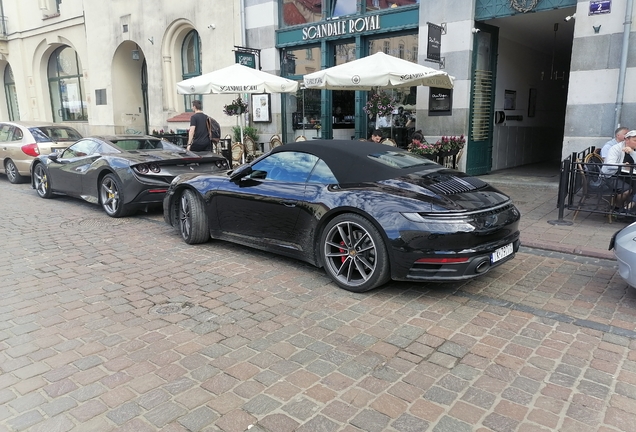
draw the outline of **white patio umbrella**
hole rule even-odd
[[[303,77],[304,87],[309,89],[358,90],[387,89],[416,86],[424,86],[437,87],[449,89],[453,88],[454,77],[445,72],[385,54],[381,51],[372,55],[308,74]],[[391,136],[393,136],[393,126],[391,126]]]
[[[247,93],[295,93],[298,88],[298,82],[238,64],[232,64],[232,65],[218,70],[195,77],[187,79],[177,83],[177,90],[178,94],[237,94],[239,95]],[[241,143],[243,139],[243,124],[240,120],[241,138]]]
[[[378,53],[336,66],[307,74],[303,78],[305,88],[343,90],[371,90],[375,88],[395,88],[415,86],[425,86],[445,88],[449,89],[453,88],[454,78],[445,72],[385,54],[379,51]]]

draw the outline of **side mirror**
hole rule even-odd
[[[235,180],[239,180],[244,177],[252,173],[252,168],[249,164],[245,164],[232,171],[230,175],[230,180],[235,181]]]
[[[59,153],[55,152],[48,155],[48,159],[54,162],[58,162]]]

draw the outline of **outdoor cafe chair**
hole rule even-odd
[[[585,206],[588,199],[596,200],[592,209],[603,212],[607,212],[609,224],[612,222],[612,211],[614,207],[616,199],[616,193],[614,188],[611,183],[616,180],[616,177],[606,178],[602,176],[601,171],[602,164],[587,162],[589,163],[581,163],[579,159],[576,165],[577,185],[580,190],[580,198],[572,220],[575,220],[580,210]]]
[[[232,152],[232,162],[237,164],[241,164],[243,162],[242,160],[244,153],[244,148],[242,144],[238,142],[237,142],[233,144],[231,148]]]

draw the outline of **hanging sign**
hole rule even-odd
[[[236,63],[255,69],[256,69],[255,54],[253,53],[243,52],[239,51],[235,51],[235,59]]]
[[[435,116],[452,115],[452,90],[450,89],[430,87],[429,94],[429,116]]]
[[[589,6],[589,15],[605,14],[611,12],[611,0],[591,0]]]
[[[441,57],[441,37],[443,28],[435,24],[428,23],[428,31],[427,54],[427,59],[430,60],[439,62]]]

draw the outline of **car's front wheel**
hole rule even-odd
[[[390,278],[390,271],[387,251],[383,240],[379,232],[373,224],[365,218],[356,214],[343,214],[336,217],[328,223],[323,232],[320,245],[323,263],[326,272],[340,287],[353,292],[365,292],[386,283]]]
[[[36,191],[39,196],[43,198],[50,198],[52,194],[49,181],[46,170],[42,164],[38,163],[35,167],[33,171],[33,184]]]
[[[122,217],[130,214],[124,203],[123,187],[119,179],[114,174],[107,174],[102,179],[100,183],[100,202],[104,210],[108,216],[116,218]]]
[[[26,181],[26,177],[20,174],[17,167],[14,162],[9,158],[5,163],[5,172],[9,181],[14,184],[22,183]]]
[[[203,243],[209,240],[210,236],[208,219],[205,213],[204,204],[201,199],[192,190],[186,189],[181,195],[179,200],[178,217],[178,226],[181,236],[187,244],[194,244]]]

